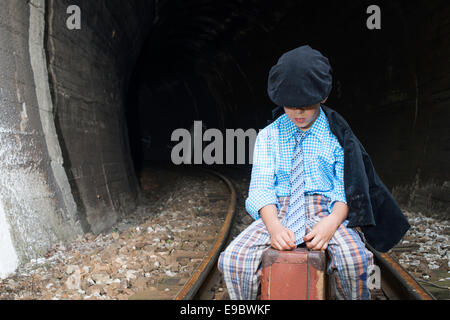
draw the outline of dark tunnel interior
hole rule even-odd
[[[209,128],[244,128],[262,129],[271,117],[271,109],[275,107],[267,95],[267,74],[281,54],[300,45],[308,44],[328,57],[333,68],[333,89],[326,104],[344,116],[371,156],[378,173],[388,186],[411,184],[417,175],[423,180],[439,179],[443,167],[436,162],[448,156],[448,142],[442,141],[436,128],[446,128],[446,117],[435,117],[440,112],[444,112],[442,97],[437,98],[436,93],[444,89],[442,62],[445,52],[437,48],[442,40],[434,6],[420,1],[382,1],[383,12],[382,29],[370,30],[365,27],[367,16],[364,11],[371,3],[367,1],[351,1],[329,2],[325,5],[307,1],[159,1],[156,10],[158,16],[147,37],[128,89],[127,112],[130,142],[135,168],[139,172],[144,163],[143,144],[150,137],[150,160],[170,162],[170,133],[177,128],[189,128],[195,120],[201,120]],[[433,80],[433,90],[428,87]],[[426,49],[433,46],[433,51]]]

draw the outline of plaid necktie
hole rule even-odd
[[[296,240],[296,245],[303,243],[303,237],[305,234],[305,222],[306,218],[305,213],[305,202],[304,189],[305,181],[304,176],[303,153],[301,142],[304,138],[306,134],[305,132],[299,130],[295,133],[296,143],[291,164],[291,172],[290,181],[291,193],[289,201],[288,211],[284,220],[284,226],[294,232]]]

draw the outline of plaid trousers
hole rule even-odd
[[[231,300],[256,300],[260,282],[260,276],[257,271],[261,269],[262,253],[270,247],[270,236],[262,218],[256,220],[235,238],[219,256],[218,269],[222,272]],[[373,264],[373,254],[365,247],[363,234],[355,229],[346,227],[347,221],[343,222],[329,242],[327,249],[328,253],[331,258],[327,266],[327,274],[332,276],[334,294],[337,299],[370,300],[370,293],[366,282],[368,267]],[[321,195],[305,195],[306,213],[306,234],[310,231],[314,225],[329,214],[328,207],[330,199]],[[281,206],[277,217],[282,220],[286,213],[289,203],[289,196],[277,198]]]

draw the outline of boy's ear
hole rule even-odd
[[[327,101],[328,97],[328,96],[323,100],[322,99],[321,103],[325,103]]]

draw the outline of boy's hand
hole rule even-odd
[[[278,217],[277,218],[278,212],[276,206],[271,204],[260,209],[260,214],[264,222],[271,237],[271,246],[278,250],[290,250],[296,247],[295,242],[295,236],[293,232],[282,225]]]
[[[332,237],[343,221],[347,218],[348,212],[348,206],[344,202],[336,201],[333,206],[331,214],[320,220],[304,238],[307,247],[313,250],[326,250],[329,242]]]
[[[271,246],[276,249],[279,250],[291,250],[295,248],[296,248],[294,232],[280,224],[276,226],[270,230],[271,240]]]
[[[335,216],[330,215],[320,220],[312,229],[308,234],[304,236],[303,240],[305,241],[306,245],[309,249],[316,250],[326,250],[330,240],[333,236],[340,224],[339,220],[334,217]]]

